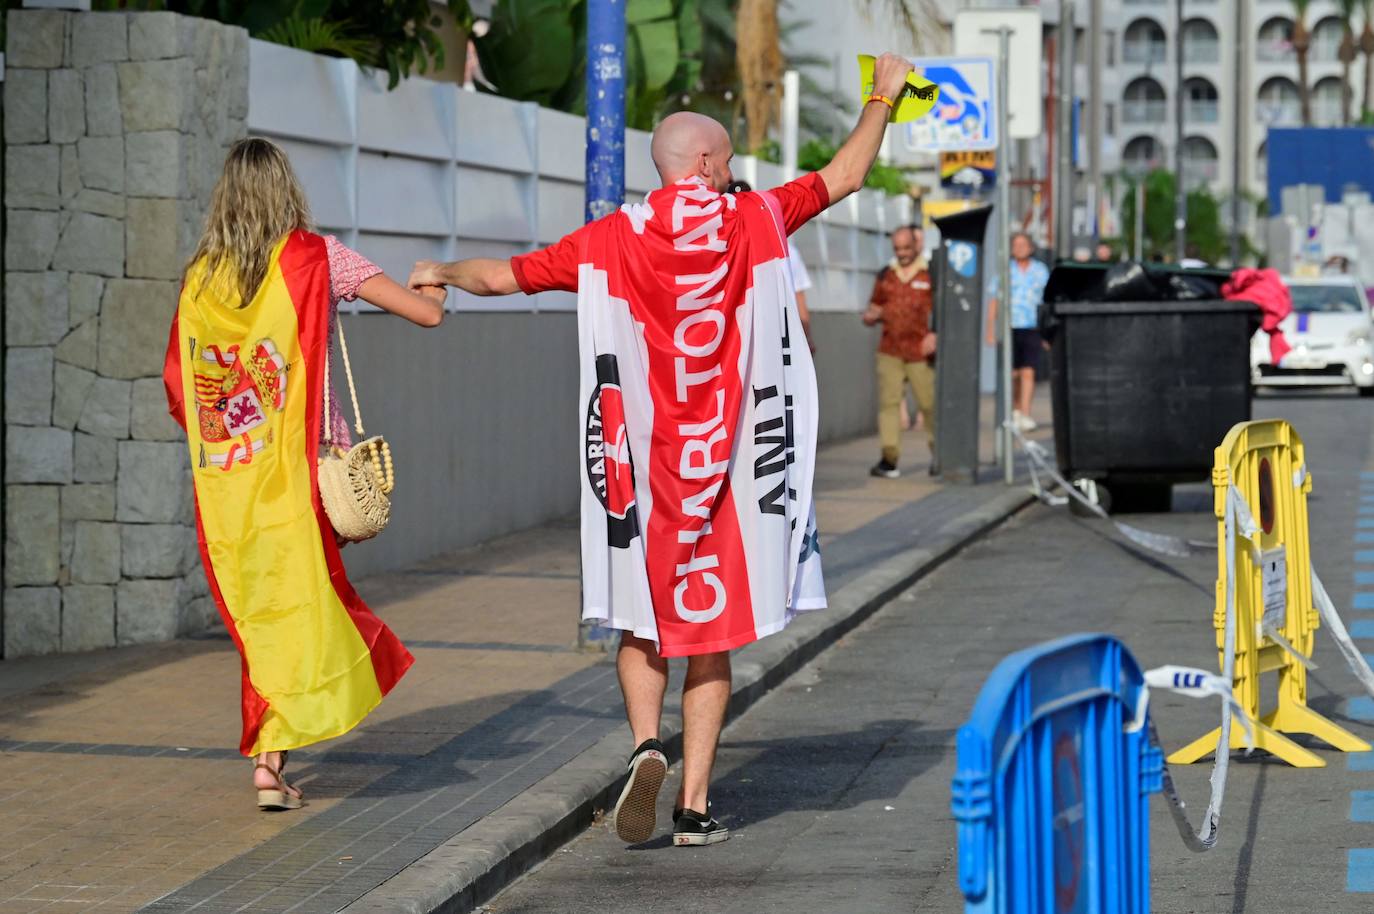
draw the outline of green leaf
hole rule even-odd
[[[638,40],[642,57],[644,82],[647,88],[660,91],[671,80],[679,65],[678,39],[677,28],[672,20],[639,24],[632,28]]]
[[[683,57],[698,57],[703,53],[704,30],[699,6],[697,0],[682,0],[677,18],[678,39]]]
[[[674,17],[673,0],[628,0],[626,7],[626,24],[632,26],[640,23]]]

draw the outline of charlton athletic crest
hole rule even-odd
[[[608,542],[611,547],[626,548],[640,532],[635,499],[633,464],[628,441],[624,407],[615,355],[603,354],[596,359],[597,385],[588,403],[585,439],[585,454],[588,477],[592,488],[606,513],[608,522]]]

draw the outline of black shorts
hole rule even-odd
[[[1012,334],[1012,365],[1014,369],[1038,368],[1042,351],[1042,339],[1038,329],[1013,329]]]

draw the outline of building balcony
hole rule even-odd
[[[1220,175],[1220,162],[1215,159],[1183,159],[1183,170],[1186,180],[1198,182],[1204,181],[1209,182],[1216,181]]]
[[[1167,44],[1160,42],[1128,42],[1123,42],[1123,60],[1127,63],[1143,64],[1162,63],[1167,62]]]
[[[1164,123],[1168,117],[1168,102],[1163,99],[1156,100],[1126,100],[1122,106],[1122,119],[1125,124],[1157,124]]]
[[[1220,49],[1220,42],[1216,40],[1184,40],[1183,58],[1186,63],[1195,64],[1215,64],[1220,63],[1221,54]]]
[[[1191,101],[1185,102],[1185,122],[1191,124],[1214,124],[1219,123],[1219,101]]]

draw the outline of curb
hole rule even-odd
[[[626,734],[617,730],[552,774],[343,909],[347,914],[468,914],[592,825],[596,814],[611,807],[625,780]],[[831,596],[828,610],[801,616],[781,632],[743,648],[734,655],[732,693],[726,716],[727,725],[780,683],[957,552],[1034,501],[1032,494],[1018,485],[942,525],[924,546],[902,551],[870,567]],[[665,722],[662,739],[673,762],[681,760],[681,726]]]

